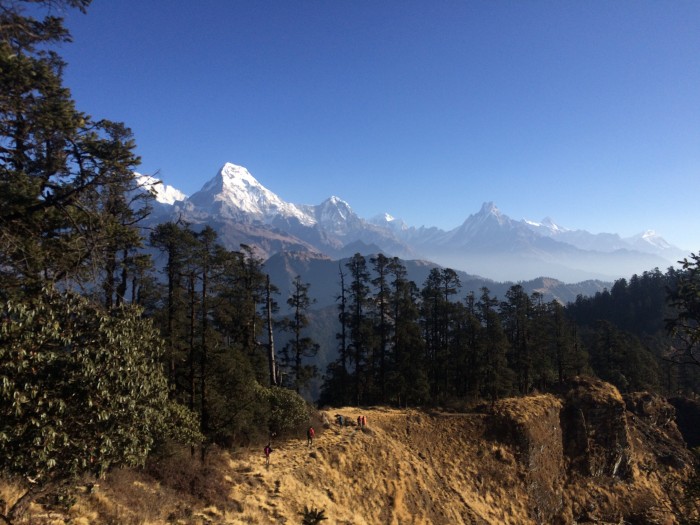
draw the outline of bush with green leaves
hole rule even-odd
[[[261,387],[269,401],[270,411],[268,418],[270,430],[274,432],[284,432],[296,429],[307,424],[309,419],[309,413],[307,405],[303,398],[293,390],[279,387],[273,387],[267,388]]]
[[[150,321],[142,318],[139,309],[124,307],[108,312],[77,294],[45,289],[31,301],[6,303],[0,312],[0,467],[2,473],[22,483],[26,492],[3,519],[8,522],[19,516],[36,497],[53,491],[85,474],[103,475],[110,467],[121,465],[133,466],[142,464],[157,439],[176,433],[181,441],[196,442],[199,436],[191,414],[168,401],[168,387],[159,362],[162,344],[160,338]]]

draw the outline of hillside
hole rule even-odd
[[[320,426],[315,444],[307,448],[306,439],[274,440],[271,467],[266,467],[261,447],[243,447],[232,453],[214,452],[208,464],[196,472],[186,470],[189,459],[174,457],[145,472],[119,471],[88,493],[82,494],[67,516],[34,508],[32,523],[76,524],[103,523],[138,524],[193,523],[301,523],[300,511],[306,506],[324,509],[329,524],[536,524],[605,523],[676,524],[680,515],[698,519],[700,502],[683,502],[682,485],[692,471],[693,461],[673,421],[673,408],[660,398],[645,393],[622,397],[612,386],[598,381],[580,380],[559,397],[548,394],[505,400],[469,413],[371,408],[343,408],[322,412],[329,424]],[[340,413],[353,422],[361,413],[367,417],[367,427],[337,426],[335,415]]]

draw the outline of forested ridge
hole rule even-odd
[[[612,383],[623,392],[648,390],[666,395],[694,395],[699,391],[697,342],[692,335],[698,323],[690,305],[697,300],[697,256],[691,256],[680,269],[670,268],[664,273],[657,269],[614,282],[612,287],[589,297],[580,296],[569,305],[544,300],[540,293],[527,294],[519,283],[510,287],[503,298],[494,297],[486,287],[479,293],[460,294],[459,276],[450,269],[433,268],[421,288],[406,279],[402,261],[379,255],[368,259],[357,253],[340,271],[338,357],[329,367],[323,389],[322,402],[348,404],[392,403],[414,405],[475,401],[556,389],[574,376],[590,373]]]
[[[295,279],[286,298],[274,287],[253,247],[225,250],[211,227],[196,228],[185,223],[164,223],[146,232],[140,224],[149,213],[151,196],[132,175],[139,161],[131,131],[122,123],[96,119],[79,111],[62,81],[63,62],[54,49],[71,39],[54,8],[86,10],[91,0],[38,1],[49,13],[39,20],[21,10],[28,2],[0,1],[0,377],[0,450],[2,475],[22,487],[22,496],[1,508],[0,518],[9,524],[18,521],[30,503],[60,492],[83,475],[102,475],[118,466],[139,466],[174,442],[191,448],[191,461],[203,461],[210,447],[268,439],[269,435],[298,430],[309,422],[309,407],[301,396],[312,377],[323,375],[320,404],[422,406],[466,404],[555,389],[574,376],[590,374],[615,384],[621,391],[651,390],[665,394],[698,394],[698,327],[700,296],[700,258],[692,254],[680,269],[654,270],[617,281],[610,290],[563,305],[513,285],[501,299],[486,289],[464,295],[456,271],[435,267],[423,284],[409,281],[403,261],[380,254],[368,258],[357,254],[338,268],[336,358],[326,370],[318,370],[308,283]],[[156,268],[152,255],[156,252],[164,263]]]

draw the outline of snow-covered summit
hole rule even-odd
[[[324,214],[329,216],[319,218],[320,221],[326,220],[330,218],[334,219],[337,218],[343,220],[347,220],[347,218],[354,214],[349,203],[336,196],[332,196],[316,207]]]
[[[490,202],[484,202],[479,212],[470,216],[465,223],[470,222],[481,222],[494,220],[500,225],[504,225],[510,223],[511,219],[500,211],[494,202],[488,201]]]
[[[349,231],[361,226],[362,221],[352,209],[348,203],[342,199],[336,196],[332,196],[318,205],[300,205],[299,208],[309,216],[313,218],[320,226],[338,235],[344,235]]]
[[[479,212],[471,215],[458,227],[448,232],[440,238],[440,243],[445,246],[458,246],[463,247],[474,243],[478,243],[481,245],[496,242],[503,238],[503,231],[508,235],[517,227],[516,223],[507,216],[501,213],[493,202],[484,202]]]
[[[216,214],[231,218],[243,218],[257,220],[268,223],[279,217],[287,219],[294,218],[305,225],[313,225],[316,221],[293,204],[284,201],[257,181],[246,168],[227,162],[220,170],[215,177],[205,184],[201,190],[193,195],[189,200],[194,206],[209,213]]]
[[[626,239],[628,242],[639,249],[642,249],[643,247],[652,248],[656,250],[664,250],[673,249],[672,245],[653,230],[646,230],[646,231]]]
[[[163,204],[172,205],[177,202],[184,201],[187,197],[183,192],[169,185],[164,184],[162,181],[154,177],[137,173],[134,173],[134,177],[139,187],[151,193],[154,197],[156,201]]]
[[[551,236],[570,231],[566,228],[562,227],[557,224],[549,217],[546,217],[539,222],[531,221],[523,218],[523,222],[528,225],[532,229],[541,233]]]
[[[388,228],[394,231],[402,232],[408,230],[409,226],[402,220],[395,217],[388,213],[384,213],[375,216],[369,220],[371,223],[381,227]]]

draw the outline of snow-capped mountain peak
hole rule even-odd
[[[375,216],[369,220],[371,223],[381,227],[387,228],[394,231],[402,232],[408,230],[409,226],[402,220],[395,217],[388,213],[384,213]]]
[[[494,220],[500,225],[505,225],[511,222],[511,219],[507,216],[502,214],[494,202],[488,201],[490,202],[484,202],[479,212],[471,216],[467,220],[467,222],[475,222],[473,221],[481,222]]]
[[[494,202],[490,201],[483,203],[479,213],[484,215],[489,214],[498,216],[502,215],[500,211],[497,207]]]
[[[208,213],[217,214],[231,218],[247,218],[269,223],[278,218],[288,219],[293,218],[305,225],[313,225],[316,221],[293,204],[284,201],[257,181],[246,168],[230,163],[226,163],[212,180],[206,183],[201,190],[193,195],[189,200],[193,205]]]
[[[350,216],[355,215],[349,203],[336,196],[332,196],[327,199],[318,206],[321,216],[317,213],[317,218],[320,222],[324,222],[330,219],[334,220],[347,220]]]
[[[180,201],[184,201],[187,197],[183,192],[171,186],[165,184],[160,180],[154,177],[137,173],[134,173],[134,177],[139,187],[151,193],[157,202],[164,204],[172,205]]]
[[[243,188],[247,190],[255,189],[264,193],[266,189],[255,179],[245,167],[239,166],[231,163],[227,163],[221,168],[220,173],[221,177],[225,186],[229,188]]]
[[[230,163],[226,163],[215,177],[205,184],[200,191],[210,193],[214,191],[220,192],[225,189],[228,197],[242,196],[243,193],[253,192],[259,195],[265,195],[267,193],[274,195],[261,185],[250,173],[245,167],[235,165]],[[244,198],[243,202],[252,200]]]
[[[342,199],[336,196],[331,196],[325,201],[333,205],[341,205],[349,207],[348,203]]]
[[[551,236],[559,234],[570,231],[566,228],[562,227],[557,224],[549,217],[546,217],[539,222],[532,221],[525,219],[522,221],[534,230],[546,235]]]
[[[360,220],[347,202],[336,196],[332,196],[316,206],[305,206],[301,208],[314,217],[317,222],[332,231],[337,233],[346,231],[350,224],[355,224]]]
[[[653,230],[646,230],[645,232],[638,234],[627,239],[628,242],[641,249],[643,247],[658,249],[663,250],[671,249],[673,247],[669,243]]]

